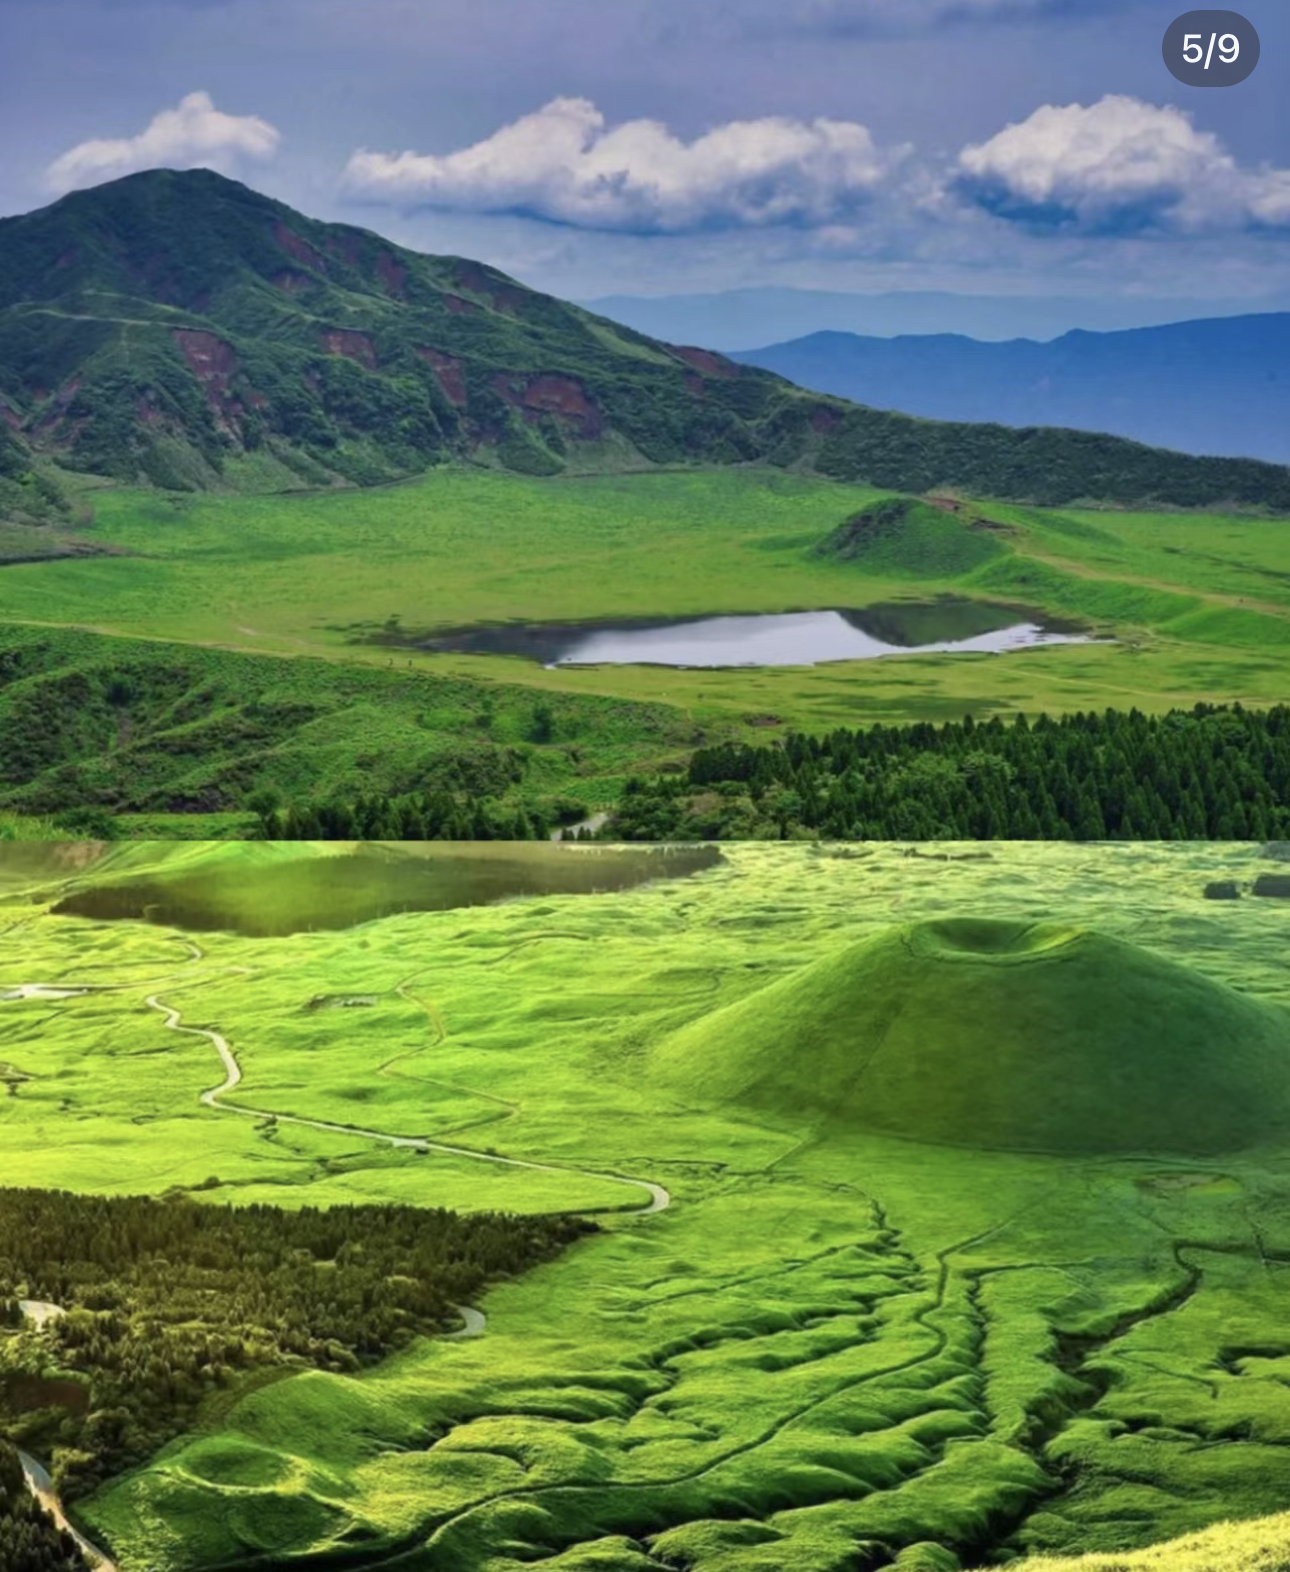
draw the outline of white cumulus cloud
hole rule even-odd
[[[208,167],[227,173],[243,158],[262,160],[275,155],[281,139],[277,128],[256,116],[233,116],[216,109],[208,92],[193,92],[182,99],[178,106],[158,113],[144,130],[130,138],[88,140],[68,150],[50,165],[46,176],[53,190],[64,192],[155,167],[181,168]]]
[[[1022,122],[1010,124],[985,142],[965,147],[958,156],[957,188],[993,212],[1024,221],[1109,232],[1134,232],[1160,229],[1196,233],[1217,230],[1290,225],[1290,170],[1242,168],[1214,134],[1196,129],[1189,114],[1173,106],[1159,107],[1125,95],[1108,95],[1092,105],[1041,106]]]
[[[372,200],[461,212],[518,214],[585,229],[639,233],[684,233],[710,229],[827,224],[851,214],[880,186],[906,149],[880,150],[862,124],[822,118],[807,121],[776,117],[727,123],[685,143],[657,120],[639,119],[610,127],[598,107],[584,98],[558,98],[472,146],[441,156],[409,152],[392,154],[360,150],[349,159],[344,182],[351,193]]]

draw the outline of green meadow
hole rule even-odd
[[[450,464],[402,484],[290,495],[180,494],[96,485],[84,495],[94,517],[77,538],[105,554],[11,564],[0,576],[0,619],[279,654],[311,654],[473,680],[669,705],[698,721],[738,726],[748,714],[771,713],[800,728],[1002,711],[1119,707],[1158,710],[1203,699],[1265,704],[1282,696],[1290,617],[1285,520],[1251,515],[1040,509],[986,501],[972,505],[997,526],[986,540],[944,520],[941,531],[910,528],[892,549],[847,558],[817,550],[843,522],[886,492],[760,467],[544,478]],[[1034,649],[1007,655],[914,655],[803,668],[709,671],[633,667],[549,670],[519,658],[390,650],[357,642],[389,626],[408,634],[508,623],[791,611],[926,599],[946,593],[1015,604],[1077,619],[1117,642]]]
[[[307,1370],[208,1404],[190,1433],[75,1506],[80,1523],[125,1572],[298,1566],[558,1572],[949,1572],[1053,1556],[1063,1572],[1275,1572],[1290,1550],[1290,1527],[1272,1517],[1290,1501],[1290,1346],[1284,1310],[1290,1247],[1290,905],[1251,892],[1278,865],[1252,844],[731,846],[717,865],[607,893],[532,894],[491,906],[396,913],[324,932],[294,870],[324,853],[312,846],[13,846],[0,850],[0,996],[32,983],[78,995],[0,998],[0,1184],[294,1206],[362,1201],[596,1215],[601,1231],[481,1297],[482,1336],[424,1339],[358,1376]],[[140,882],[223,892],[225,927],[205,932],[55,913],[59,901]],[[267,876],[301,892],[296,933],[247,937]],[[226,1039],[243,1079],[208,1106],[226,1071],[206,1031]],[[647,1213],[623,1178],[665,1187],[671,1205]],[[1234,880],[1240,899],[1206,900],[1215,880]],[[613,858],[599,846],[567,848],[566,857]],[[336,869],[358,851],[326,847]]]

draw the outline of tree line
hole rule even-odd
[[[0,1572],[88,1572],[88,1566],[71,1535],[58,1527],[27,1487],[17,1449],[0,1438]]]
[[[841,839],[1290,839],[1290,706],[1260,711],[1205,703],[1157,716],[1133,710],[1002,719],[871,727],[816,736],[791,733],[770,746],[729,743],[696,751],[685,773],[628,779],[605,836],[623,840],[788,838],[818,836]]]
[[[527,841],[547,839],[552,827],[544,813],[533,805],[511,807],[492,798],[439,791],[384,797],[378,793],[358,794],[350,800],[339,796],[321,804],[280,802],[274,795],[259,794],[249,803],[257,815],[259,837],[271,840],[315,840],[420,841],[424,840]]]
[[[490,1281],[551,1258],[594,1225],[583,1220],[370,1205],[287,1211],[263,1205],[239,1207],[204,1204],[181,1194],[167,1198],[82,1196],[52,1191],[0,1189],[0,1313],[0,1398],[0,1433],[51,1460],[54,1483],[66,1500],[85,1494],[116,1473],[139,1464],[189,1426],[202,1401],[256,1369],[282,1364],[352,1372],[451,1322],[456,1303],[471,1301]],[[19,1322],[15,1300],[28,1298],[56,1303],[67,1313],[37,1329]]]

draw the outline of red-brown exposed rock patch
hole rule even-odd
[[[668,346],[674,354],[706,376],[730,378],[740,375],[741,369],[737,364],[714,352],[690,346]]]
[[[481,265],[468,261],[457,264],[453,275],[459,287],[487,300],[494,309],[512,316],[520,316],[526,298],[525,292],[517,287],[491,277]]]
[[[176,328],[171,332],[190,369],[204,384],[226,390],[238,366],[237,356],[231,345],[210,332],[202,330]]]
[[[554,415],[562,426],[576,436],[587,438],[599,437],[605,427],[601,413],[588,397],[582,384],[574,378],[552,373],[527,376],[502,373],[494,377],[493,386],[505,402],[519,410],[530,424],[537,424],[544,415]]]
[[[450,293],[444,295],[445,305],[450,313],[456,315],[469,315],[480,314],[482,309],[477,303]]]
[[[463,406],[469,401],[464,377],[463,362],[458,358],[428,347],[418,347],[416,353],[431,365],[435,371],[445,396],[456,406]]]
[[[43,435],[62,425],[67,410],[80,388],[82,381],[81,375],[75,375],[58,390],[49,406],[41,416],[35,427],[36,432]]]
[[[343,329],[328,329],[321,334],[322,345],[328,353],[341,355],[362,365],[371,372],[377,370],[377,354],[370,338],[365,334],[356,331]]]
[[[573,378],[556,374],[541,374],[529,380],[520,397],[522,407],[530,411],[553,414],[580,437],[593,438],[600,436],[604,427],[601,412],[588,396],[582,383]]]
[[[217,336],[204,330],[174,329],[171,334],[181,351],[190,370],[202,385],[218,424],[228,430],[238,429],[243,407],[233,392],[233,380],[240,364],[233,347]]]
[[[820,406],[813,411],[810,424],[813,430],[820,433],[827,433],[833,431],[841,422],[841,413],[826,406]]]
[[[392,253],[382,251],[378,258],[376,266],[377,274],[387,291],[396,298],[404,299],[406,295],[407,270]]]
[[[275,237],[281,247],[296,261],[317,272],[326,273],[326,260],[308,242],[298,235],[280,220],[275,226]]]

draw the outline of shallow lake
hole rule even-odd
[[[678,667],[794,666],[925,652],[1003,652],[1047,644],[1087,641],[1088,635],[1073,625],[1043,619],[1015,607],[949,598],[926,604],[878,604],[866,608],[665,620],[508,626],[467,630],[417,641],[418,648],[448,652],[521,656],[545,665],[644,664]]]
[[[278,937],[312,930],[337,930],[395,914],[483,905],[517,897],[612,893],[659,879],[685,877],[723,861],[716,846],[637,847],[585,846],[542,843],[501,843],[476,847],[411,843],[404,845],[360,845],[347,855],[304,857],[274,864],[196,868],[186,873],[162,873],[95,883],[69,894],[52,909],[57,914],[104,920],[140,920],[191,932],[226,931],[249,937]]]

